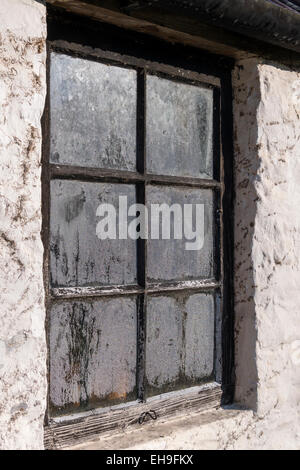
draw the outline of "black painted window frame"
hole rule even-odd
[[[53,419],[49,414],[49,406],[45,418],[47,447],[55,446],[54,435],[59,436],[55,439],[65,444],[73,439],[66,432],[66,426],[71,426],[71,436],[75,426],[87,436],[109,429],[114,429],[123,423],[138,423],[139,415],[153,408],[158,416],[167,416],[183,409],[200,409],[204,406],[229,403],[233,400],[234,385],[233,302],[233,169],[231,71],[233,63],[228,59],[178,45],[174,46],[161,41],[161,48],[156,53],[152,48],[158,40],[136,33],[129,33],[118,28],[84,19],[75,15],[65,15],[58,11],[48,17],[47,75],[48,91],[50,85],[50,56],[52,51],[110,64],[134,68],[137,72],[137,172],[77,167],[49,163],[50,145],[50,98],[48,92],[43,120],[43,157],[42,172],[43,194],[42,200],[43,208],[44,276],[48,325],[51,303],[61,299],[80,299],[88,297],[99,298],[103,296],[137,295],[138,301],[137,387],[139,403],[128,408],[125,402],[123,417],[117,423],[115,418],[122,409],[121,405],[97,415],[89,431],[90,414],[83,414],[69,418]],[[194,282],[193,286],[183,282],[149,285],[145,276],[147,261],[147,240],[138,239],[138,286],[95,288],[50,288],[49,257],[50,185],[51,179],[129,183],[137,186],[137,202],[146,204],[146,187],[149,183],[169,186],[203,188],[212,188],[216,194],[214,211],[215,219],[215,247],[220,255],[215,261],[216,281],[210,280]],[[151,399],[145,403],[144,386],[145,370],[145,308],[147,295],[179,291],[198,292],[219,292],[221,296],[222,324],[222,383],[193,390],[187,389]],[[205,179],[147,174],[145,149],[146,95],[145,82],[146,74],[153,74],[176,81],[209,87],[213,90],[213,141],[214,171],[213,180]],[[100,41],[95,33],[100,31]],[[107,40],[103,42],[103,32]]]

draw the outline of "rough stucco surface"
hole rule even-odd
[[[238,406],[210,413],[196,414],[173,422],[146,426],[143,433],[135,431],[125,433],[117,438],[106,438],[78,447],[91,449],[300,449],[300,418],[299,414],[300,384],[300,325],[299,318],[300,298],[299,294],[300,232],[300,143],[300,73],[250,59],[237,64],[233,74],[234,100],[235,158],[235,267],[236,403],[249,408],[253,411],[237,410]]]
[[[262,435],[257,442],[260,446],[281,447],[300,447],[299,399],[300,369],[299,275],[300,259],[300,214],[299,210],[300,192],[300,73],[272,64],[264,64],[249,60],[237,65],[234,75],[235,161],[236,190],[235,229],[235,292],[237,385],[236,390],[236,400],[256,410],[257,429],[261,428]]]
[[[0,5],[0,160],[0,301],[1,308],[0,317],[0,449],[35,449],[43,447],[43,423],[46,400],[46,346],[44,326],[45,317],[42,268],[43,258],[43,250],[40,233],[41,229],[41,116],[43,111],[45,94],[45,40],[46,34],[45,7],[35,1],[27,0],[1,0]]]

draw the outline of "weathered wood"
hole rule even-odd
[[[201,189],[202,188],[207,189],[214,188],[218,189],[222,185],[218,181],[211,179],[206,179],[174,176],[158,175],[150,175],[148,174],[146,178],[148,184],[175,186],[179,186],[194,187]]]
[[[139,402],[145,402],[145,381],[146,359],[146,320],[147,302],[147,298],[146,294],[145,294],[138,297],[137,302],[137,329],[137,376],[137,398]]]
[[[205,291],[214,290],[219,288],[221,284],[211,279],[205,280],[195,280],[172,282],[168,282],[154,283],[148,284],[147,291],[149,293],[157,293],[179,291]]]
[[[171,43],[180,43],[235,59],[241,59],[253,56],[263,56],[270,59],[276,59],[287,64],[299,64],[299,56],[296,52],[267,43],[255,38],[250,39],[244,35],[213,25],[206,24],[191,15],[186,16],[175,10],[163,10],[155,5],[137,9],[130,7],[122,9],[108,4],[102,6],[94,5],[82,0],[46,0],[48,4],[63,8],[69,12],[88,17],[94,20],[109,23],[124,28],[160,38]]]
[[[232,57],[236,57],[240,52],[232,39],[235,35],[227,32],[223,34],[231,38],[231,45],[225,46],[216,41],[214,37],[209,38],[207,32],[216,31],[216,28],[211,27],[204,25],[199,26],[196,22],[192,22],[192,34],[188,33],[191,28],[189,20],[181,21],[180,30],[176,31],[173,27],[163,26],[155,23],[155,18],[147,18],[147,11],[144,11],[144,19],[142,13],[132,11],[130,16],[123,13],[76,0],[47,0],[47,2],[55,7],[60,7],[64,8],[68,11],[80,15],[87,16],[95,20],[107,22],[128,29],[132,29],[141,33],[149,34],[156,37],[162,38],[167,41],[174,42],[181,42],[185,44],[209,50],[214,53],[219,53]],[[187,27],[185,24],[187,21]]]
[[[112,182],[128,184],[129,183],[133,184],[143,182],[148,184],[163,185],[170,185],[188,187],[206,188],[208,189],[213,188],[217,189],[221,187],[221,183],[212,179],[207,179],[161,175],[149,174],[145,175],[133,172],[117,170],[113,170],[98,168],[91,168],[67,165],[60,165],[50,164],[50,170],[52,178],[67,179],[73,179],[87,181]]]
[[[124,183],[137,183],[143,180],[143,176],[137,173],[133,172],[126,171],[94,168],[82,167],[78,166],[66,165],[59,165],[51,164],[50,166],[51,178],[69,179],[73,179],[87,181],[111,182]]]
[[[66,287],[52,288],[51,291],[53,298],[78,298],[126,295],[135,295],[143,293],[149,293],[151,294],[156,293],[180,291],[208,291],[220,288],[221,284],[211,279],[205,280],[196,280],[172,282],[150,283],[147,288],[144,288],[136,285],[128,286],[96,286],[74,287]]]
[[[232,189],[234,186],[233,142],[232,99],[232,91],[231,74],[225,74],[222,81],[221,104],[223,116],[221,125],[223,165],[224,191],[222,195],[222,206],[223,210],[222,219],[222,231],[223,235],[221,241],[222,245],[223,289],[222,309],[223,313],[222,322],[222,365],[223,371],[222,378],[223,392],[223,403],[227,404],[232,402],[234,398],[235,370],[234,311],[234,209],[234,199],[235,195]]]
[[[121,431],[130,426],[141,426],[138,422],[142,413],[152,410],[156,413],[158,422],[164,419],[183,413],[195,411],[201,411],[205,409],[218,407],[220,405],[221,393],[221,386],[215,382],[198,387],[194,387],[180,392],[173,392],[149,399],[146,404],[138,404],[135,402],[122,407],[117,406],[110,409],[106,408],[101,411],[96,410],[91,412],[84,413],[84,416],[76,415],[59,418],[51,419],[49,424],[45,429],[44,443],[46,449],[57,449],[80,443],[88,439],[92,439],[101,434],[109,434],[113,431]],[[149,422],[154,422],[149,418]]]
[[[52,288],[51,293],[54,298],[65,298],[63,299],[71,298],[75,298],[98,297],[102,296],[123,295],[134,295],[139,294],[143,292],[142,288],[136,285],[130,285],[126,286],[120,285],[122,286],[96,286],[74,287],[66,287]]]
[[[52,51],[61,52],[66,52],[76,54],[76,55],[95,60],[100,60],[104,63],[122,64],[124,66],[143,69],[160,74],[166,74],[171,77],[188,80],[190,83],[199,84],[216,87],[220,87],[220,78],[214,75],[201,73],[187,68],[175,67],[171,65],[156,61],[151,61],[147,60],[142,57],[135,57],[133,56],[105,50],[97,47],[93,48],[82,44],[72,43],[62,40],[54,40],[50,43]]]

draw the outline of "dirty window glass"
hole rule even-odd
[[[135,399],[136,387],[136,337],[137,333],[136,302],[134,298],[107,299],[91,302],[65,302],[54,305],[51,311],[50,328],[50,401],[53,414],[57,415],[76,411],[92,409],[98,406],[105,406]]]
[[[212,178],[213,172],[212,120],[213,102],[213,93],[211,89],[180,83],[154,76],[148,75],[147,80],[147,165],[149,173],[179,176],[186,176],[204,178]]]
[[[96,215],[99,204],[109,203],[118,208],[119,196],[126,196],[130,206],[136,202],[134,185],[128,185],[58,180],[52,180],[51,185],[51,211],[50,224],[51,228],[50,251],[51,279],[53,287],[60,287],[67,286],[72,287],[102,285],[123,285],[136,283],[137,262],[136,255],[136,242],[129,238],[125,240],[113,239],[102,240],[97,237],[97,225],[101,218]],[[118,213],[116,209],[116,223],[118,223]]]
[[[213,295],[205,294],[197,294],[189,296],[178,295],[166,296],[152,296],[148,298],[147,313],[146,373],[147,395],[153,395],[197,384],[212,377],[214,365],[214,338],[215,308]]]
[[[158,240],[151,238],[151,224],[157,223],[155,218],[151,217],[150,232],[148,243],[148,269],[147,274],[149,282],[164,281],[198,279],[212,278],[214,275],[214,256],[213,191],[209,190],[189,189],[170,187],[148,186],[147,191],[147,200],[150,208],[153,203],[159,205],[163,202],[169,207],[165,209],[165,214],[170,213],[170,233],[174,235],[174,227],[175,219],[177,215],[176,206],[182,208],[181,215],[182,238],[178,239],[172,238],[164,240],[161,236]],[[199,234],[199,249],[186,250],[186,243],[193,249],[193,241],[196,237],[194,234]],[[160,212],[159,219],[159,224],[160,234],[162,234],[163,228],[163,219],[162,212]],[[197,219],[196,204],[203,205],[203,214],[201,211]],[[183,209],[186,208],[186,217]],[[168,222],[168,220],[164,218],[164,221]]]
[[[50,97],[51,103],[51,140],[50,159],[52,163],[102,168],[110,168],[128,170],[135,170],[136,164],[135,148],[136,142],[136,71],[62,54],[52,53],[51,58]]]

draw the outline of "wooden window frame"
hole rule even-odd
[[[200,410],[232,402],[234,387],[233,298],[233,167],[231,74],[232,62],[218,56],[211,56],[197,50],[164,44],[164,53],[143,56],[138,46],[136,55],[120,40],[124,35],[127,40],[128,33],[118,28],[98,23],[54,11],[49,15],[47,50],[47,90],[50,86],[50,55],[52,51],[137,70],[137,168],[135,172],[61,165],[50,163],[50,97],[47,93],[43,122],[42,197],[43,224],[42,231],[44,247],[44,277],[46,297],[46,332],[49,346],[48,329],[50,308],[53,302],[65,299],[99,298],[106,296],[136,295],[138,300],[137,387],[137,401],[61,417],[49,417],[49,404],[45,419],[45,448],[64,447],[93,437],[102,433],[126,427],[130,424],[137,424],[142,413],[153,410],[159,418],[165,418],[184,411]],[[86,287],[50,288],[49,257],[50,206],[50,183],[52,179],[135,184],[137,188],[137,202],[146,204],[146,186],[150,184],[194,188],[212,188],[217,195],[215,199],[214,216],[216,233],[215,240],[221,240],[217,249],[220,256],[215,266],[216,280],[147,283],[146,275],[147,263],[147,240],[138,239],[137,244],[138,269],[136,286]],[[145,356],[145,307],[148,294],[158,294],[171,292],[204,293],[217,292],[221,295],[222,325],[222,384],[213,382],[152,397],[144,401]],[[153,74],[184,83],[196,84],[211,88],[213,92],[213,160],[214,170],[213,179],[208,179],[148,174],[146,169],[145,136],[146,109],[145,98],[145,74]],[[102,45],[90,31],[102,29],[109,33],[108,46],[101,49]],[[158,41],[140,34],[131,32],[137,42],[145,43]],[[89,31],[89,40],[84,42],[85,28]],[[168,60],[168,50],[177,63]],[[72,25],[77,22],[77,34],[72,30]],[[190,52],[189,60],[186,60],[186,52]],[[49,368],[49,354],[48,350],[48,372]]]

